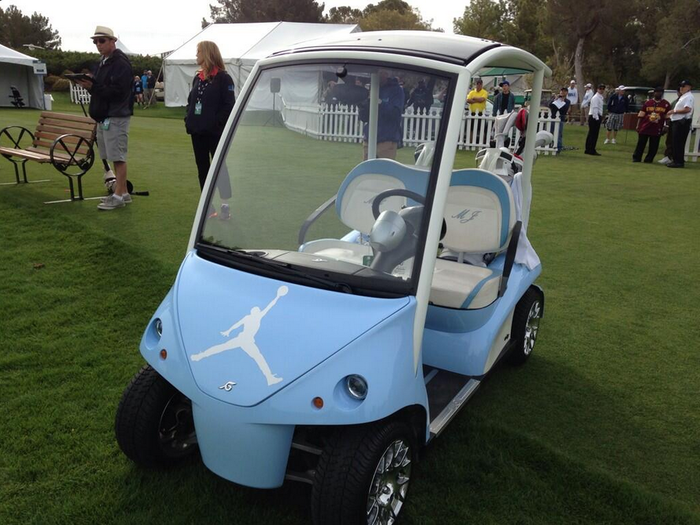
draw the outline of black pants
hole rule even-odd
[[[673,128],[669,122],[668,131],[666,137],[664,156],[673,161]]]
[[[589,115],[588,120],[589,129],[588,134],[586,140],[586,146],[585,153],[596,153],[596,147],[598,139],[600,129],[601,125],[601,119],[595,119]]]
[[[660,140],[660,136],[654,136],[639,134],[637,145],[632,157],[636,161],[640,162],[648,141],[649,143],[649,150],[643,162],[649,163],[653,162],[654,157],[658,150]]]
[[[192,134],[191,136],[200,185],[200,189],[203,190],[212,159],[218,145],[220,135],[206,135]],[[225,200],[231,198],[232,193],[231,190],[230,180],[225,171],[222,172],[217,179],[217,185],[221,198]]]
[[[692,119],[680,119],[682,120],[672,121],[671,126],[673,130],[673,161],[675,164],[683,166],[684,164],[685,144],[691,127]]]

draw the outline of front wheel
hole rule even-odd
[[[135,376],[125,390],[118,407],[115,420],[115,434],[120,449],[133,461],[145,467],[170,466],[193,454],[198,449],[190,400],[178,391],[149,365],[145,365]]]
[[[534,348],[538,333],[540,320],[543,314],[543,300],[542,293],[535,287],[531,286],[525,293],[516,305],[513,320],[511,336],[514,338],[515,344],[508,357],[510,362],[516,365],[523,364],[530,356]]]
[[[406,500],[414,460],[416,456],[416,446],[412,431],[406,423],[399,421],[386,421],[340,429],[329,441],[323,451],[317,467],[312,492],[312,510],[313,520],[316,525],[390,525],[395,522]]]

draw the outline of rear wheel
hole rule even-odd
[[[508,359],[511,363],[516,365],[523,364],[530,356],[534,348],[539,329],[539,323],[543,313],[543,300],[542,293],[536,288],[531,286],[522,297],[516,306],[513,319],[512,331],[511,335],[515,341],[515,347],[510,351]]]
[[[372,424],[341,428],[329,441],[322,454],[317,467],[312,493],[312,508],[313,520],[316,525],[390,525],[394,523],[406,500],[414,460],[416,456],[416,446],[412,431],[406,423],[399,421],[385,421]]]
[[[115,420],[115,433],[120,449],[133,461],[143,466],[149,467],[173,465],[196,451],[197,444],[190,400],[177,390],[150,366],[146,365],[135,376],[125,390],[120,401]]]

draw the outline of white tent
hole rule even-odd
[[[11,86],[16,87],[22,96],[24,104],[28,107],[44,109],[44,84],[43,75],[35,74],[33,65],[41,63],[41,61],[13,50],[0,44],[0,107],[12,107]]]
[[[129,48],[120,40],[122,39],[118,39],[116,43],[116,47],[120,50],[127,55],[131,56],[135,56],[138,54],[129,50]]]
[[[238,94],[257,61],[279,51],[307,41],[340,36],[361,30],[358,25],[279,22],[262,23],[216,24],[210,25],[169,55],[164,61],[165,101],[166,106],[185,106],[192,82],[198,68],[196,61],[196,46],[200,41],[207,40],[215,42],[221,51],[227,71],[234,80],[236,94]],[[318,86],[314,80],[313,89],[317,95]]]

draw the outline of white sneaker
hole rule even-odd
[[[616,144],[616,140],[614,137],[612,140],[612,144]]]
[[[672,162],[669,158],[665,156],[665,157],[658,161],[659,164],[667,165],[671,163]]]
[[[118,208],[125,207],[125,203],[123,199],[115,195],[109,195],[105,200],[105,201],[100,203],[97,208],[100,210],[109,211]]]
[[[132,203],[132,199],[131,195],[127,193],[121,196],[125,204],[127,204]],[[100,202],[103,203],[107,201],[111,195],[109,196],[100,198]]]
[[[605,139],[604,144],[606,144],[610,143],[610,140],[609,139]]]

